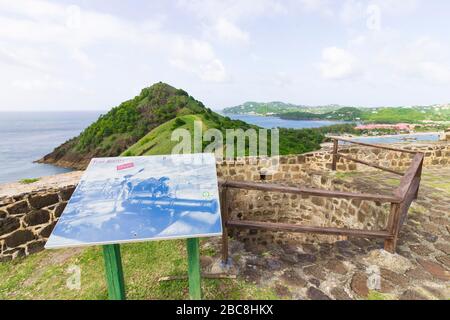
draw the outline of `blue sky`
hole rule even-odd
[[[215,110],[249,101],[282,101],[300,104],[319,105],[332,103],[367,106],[398,105],[425,105],[450,102],[450,2],[445,0],[283,0],[214,0],[134,1],[102,0],[67,1],[31,0],[0,1],[0,111],[44,110],[106,110],[138,94],[142,88],[160,80],[183,89]]]

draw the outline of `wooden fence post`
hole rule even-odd
[[[338,141],[337,139],[333,139],[333,151],[332,166],[332,170],[335,171],[336,171],[337,164],[338,158],[338,154],[337,156],[338,150]]]
[[[228,264],[228,255],[229,251],[228,244],[228,230],[227,226],[228,216],[228,205],[227,201],[228,189],[225,183],[222,187],[220,200],[221,202],[222,225],[222,262],[224,265]]]
[[[417,199],[418,197],[420,186],[420,182],[422,174],[423,162],[423,158],[418,169],[416,176],[419,180],[419,183],[417,189],[415,193],[415,198],[413,199]]]
[[[385,250],[391,253],[395,253],[397,244],[398,236],[400,221],[400,213],[401,203],[391,203],[390,213],[388,219],[387,231],[391,234],[391,238],[385,240],[384,243],[384,250]]]

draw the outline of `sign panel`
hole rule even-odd
[[[222,230],[215,159],[213,154],[187,154],[182,155],[100,158],[92,159],[46,244],[45,248],[54,248],[109,244],[155,240],[215,236],[222,234]]]

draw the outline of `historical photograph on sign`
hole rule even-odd
[[[92,160],[46,244],[46,248],[52,248],[163,239],[196,237],[220,235],[222,233],[215,161],[213,154],[194,154],[190,155],[180,155],[137,157],[97,158]]]

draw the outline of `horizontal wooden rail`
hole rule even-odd
[[[376,194],[356,193],[309,188],[303,187],[291,187],[273,184],[241,181],[229,181],[219,180],[219,186],[240,189],[255,190],[271,192],[282,192],[294,194],[300,194],[314,196],[334,198],[339,198],[363,200],[368,200],[383,203],[398,203],[402,200],[399,197]]]
[[[259,222],[255,221],[237,220],[229,220],[226,226],[231,227],[253,229],[261,229],[275,231],[284,231],[302,233],[313,233],[331,235],[343,235],[363,237],[374,238],[378,238],[387,239],[393,236],[386,231],[380,231],[364,230],[354,229],[338,228],[328,227],[306,226],[297,225],[282,223]]]
[[[345,159],[351,161],[359,163],[372,167],[385,171],[398,175],[403,176],[404,174],[404,173],[385,167],[379,165],[355,158],[339,153],[337,153],[337,156]]]
[[[354,144],[365,146],[378,148],[393,151],[406,153],[413,154],[417,154],[418,152],[419,151],[414,151],[397,148],[381,145],[372,144],[368,143],[361,142],[343,138],[339,137],[331,136],[329,138]]]

